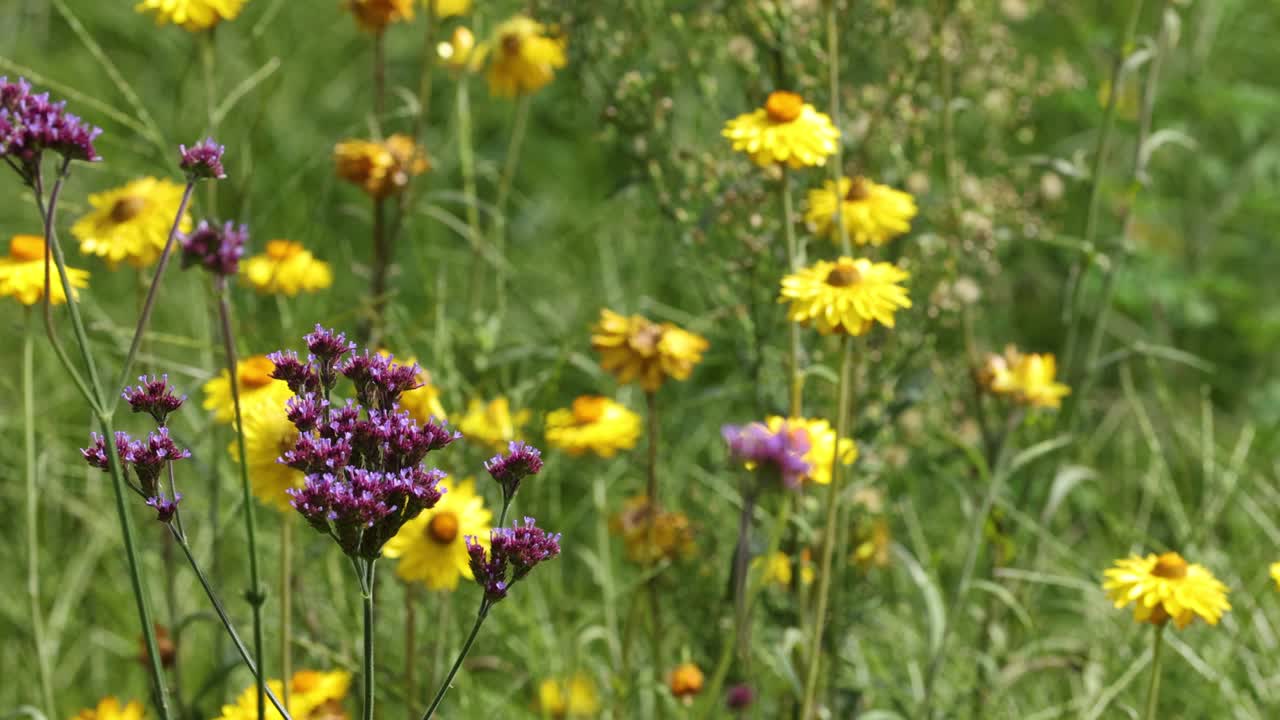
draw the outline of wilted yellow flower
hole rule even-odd
[[[446,492],[437,504],[404,524],[400,530],[384,547],[383,555],[397,560],[396,574],[408,582],[423,582],[429,590],[457,590],[460,578],[473,579],[465,538],[472,535],[482,546],[488,546],[492,514],[484,505],[484,499],[476,493],[474,480],[469,478],[456,485],[448,478],[440,483]]]
[[[99,701],[96,707],[81,710],[73,720],[141,720],[145,715],[144,707],[140,702],[133,700],[122,706],[117,698],[113,696],[107,696]]]
[[[449,40],[439,43],[437,47],[437,53],[441,60],[447,67],[455,72],[470,69],[473,52],[475,48],[475,39],[473,33],[464,26],[458,26],[454,30]]]
[[[629,498],[624,504],[623,509],[610,518],[610,530],[623,538],[628,560],[643,565],[651,565],[662,559],[673,560],[687,556],[694,550],[693,528],[684,513],[667,511],[650,503],[646,495]]]
[[[910,194],[871,181],[862,177],[842,177],[837,185],[828,179],[821,189],[809,190],[805,220],[817,235],[831,238],[834,242],[839,243],[839,222],[836,216],[837,207],[842,214],[845,232],[853,244],[879,246],[910,230],[910,221],[918,213],[915,201]]]
[[[641,417],[619,403],[608,398],[599,396],[582,396],[573,400],[572,407],[553,410],[546,418],[545,438],[548,444],[574,456],[592,452],[602,457],[613,457],[618,450],[626,450],[634,447],[641,432]]]
[[[601,706],[594,683],[590,677],[583,673],[577,673],[567,679],[548,678],[542,681],[538,688],[538,697],[534,707],[535,711],[555,718],[591,717],[600,712]]]
[[[510,441],[519,439],[521,427],[527,423],[530,417],[530,411],[524,409],[512,415],[509,400],[504,396],[500,396],[486,403],[478,399],[471,399],[466,412],[458,424],[458,431],[462,433],[465,439],[471,440],[499,452],[505,451]]]
[[[523,15],[517,15],[500,24],[494,33],[493,39],[476,50],[478,62],[483,60],[488,53],[492,53],[487,77],[491,93],[502,98],[533,93],[550,83],[556,70],[566,65],[566,41],[562,38],[549,37],[546,26]]]
[[[762,556],[755,559],[752,564],[758,568],[763,567],[762,583],[768,585],[790,586],[793,580],[793,563],[791,558],[786,552],[776,551],[770,556]],[[810,551],[806,548],[802,553],[800,564],[801,569],[800,576],[801,583],[807,586],[814,581],[816,574],[810,555]]]
[[[836,262],[820,261],[783,278],[780,302],[790,302],[789,320],[803,324],[813,324],[822,335],[838,334],[861,335],[870,330],[875,321],[890,328],[894,327],[894,314],[898,309],[912,307],[905,288],[897,284],[910,276],[890,263],[874,263],[870,260],[841,257]]]
[[[825,164],[826,158],[836,151],[840,135],[828,115],[819,112],[794,92],[777,91],[770,94],[764,107],[739,116],[726,123],[722,136],[730,140],[734,150],[744,152],[759,166],[785,164],[793,168],[799,168]]]
[[[337,143],[334,153],[337,176],[360,187],[373,198],[384,198],[398,193],[404,190],[413,176],[421,175],[430,169],[430,164],[425,154],[410,136],[395,133],[384,141],[349,140]]]
[[[472,0],[423,0],[423,4],[429,9],[433,10],[436,16],[440,18],[444,18],[463,15],[470,11],[472,4]]]
[[[287,240],[275,239],[267,242],[264,252],[241,261],[240,274],[247,284],[261,294],[280,294],[294,296],[301,292],[312,292],[330,287],[334,278],[329,264],[316,258],[298,242]]]
[[[274,370],[274,364],[264,355],[245,357],[237,362],[238,387],[242,414],[247,415],[260,403],[282,406],[293,395],[286,383],[272,378],[271,374]],[[203,387],[205,397],[203,407],[214,412],[215,423],[230,424],[236,421],[228,371],[223,369],[218,376],[208,381]]]
[[[342,704],[350,688],[351,674],[344,671],[331,671],[327,672],[304,670],[295,673],[291,679],[287,709],[294,720],[346,720],[347,714]],[[217,720],[257,720],[257,685],[250,685],[237,698],[234,704],[223,706],[221,714]],[[270,679],[266,684],[279,699],[283,697],[283,683],[278,679]],[[266,705],[266,717],[274,719],[282,718],[280,714],[269,701]]]
[[[690,663],[683,663],[672,670],[668,675],[667,682],[669,690],[677,698],[687,703],[692,703],[692,698],[702,692],[704,684],[704,674],[696,664]]]
[[[0,258],[0,297],[12,297],[22,304],[31,306],[44,300],[45,271],[45,241],[43,237],[31,235],[16,235],[11,238],[8,256]],[[57,270],[50,257],[49,279],[51,304],[65,304],[67,299]],[[89,275],[88,271],[67,267],[66,272],[73,290],[87,287]]]
[[[88,199],[93,211],[78,220],[71,228],[72,234],[79,240],[81,253],[102,257],[113,270],[122,260],[137,268],[147,267],[157,261],[166,243],[184,192],[184,186],[164,179],[145,177],[115,189],[90,195]],[[193,225],[188,211],[181,220],[179,230],[186,233]]]
[[[238,15],[246,0],[141,0],[135,7],[135,11],[139,13],[155,12],[157,25],[163,25],[169,23],[180,25],[188,31],[199,31],[209,29],[224,20],[232,20]]]
[[[810,466],[810,471],[805,481],[826,485],[832,481],[832,470],[836,449],[836,433],[827,420],[802,418],[784,418],[780,416],[769,416],[766,421],[770,432],[776,433],[782,430],[785,425],[789,432],[805,432],[808,438],[809,448],[803,458]],[[851,465],[856,459],[858,454],[856,445],[852,439],[846,437],[840,441],[840,460],[843,465]]]
[[[1062,398],[1070,393],[1070,387],[1056,381],[1056,360],[1052,354],[1022,354],[1015,351],[1011,357],[989,356],[987,368],[991,374],[990,388],[994,393],[1011,395],[1018,402],[1036,407],[1059,408]]]
[[[346,6],[353,14],[359,26],[366,31],[381,32],[391,23],[412,20],[414,16],[414,5],[413,0],[347,0]]]
[[[855,547],[851,558],[855,565],[865,572],[873,568],[883,568],[889,566],[891,535],[887,520],[882,517],[868,519],[858,525],[855,531]]]
[[[1134,620],[1161,626],[1171,618],[1179,629],[1185,628],[1198,616],[1211,625],[1216,625],[1224,613],[1231,609],[1227,599],[1228,589],[1203,565],[1189,563],[1177,552],[1167,552],[1160,555],[1134,556],[1116,561],[1113,567],[1104,572],[1105,580],[1103,588],[1117,609],[1134,603]]]
[[[288,418],[284,403],[260,402],[247,411],[242,411],[244,440],[251,491],[260,501],[281,512],[292,512],[291,498],[285,490],[303,487],[305,477],[301,471],[278,462],[280,456],[293,448],[298,438],[298,431]],[[234,439],[229,446],[229,451],[235,461],[240,462],[238,443]]]
[[[672,323],[654,323],[640,315],[624,316],[602,308],[599,321],[592,329],[591,346],[601,354],[600,362],[603,369],[611,373],[623,384],[637,381],[646,392],[656,392],[667,377],[683,381],[689,377],[694,366],[701,361],[703,352],[709,347],[705,338],[680,328]]]

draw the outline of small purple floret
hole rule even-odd
[[[224,179],[226,175],[222,163],[222,157],[225,151],[225,147],[217,143],[210,137],[189,148],[184,145],[180,145],[180,168],[185,172],[189,182],[193,182],[204,179]]]
[[[91,434],[91,445],[87,448],[81,448],[80,453],[91,466],[108,473],[110,469],[108,450],[103,436],[95,432]],[[130,438],[127,433],[120,431],[115,432],[117,456],[122,463],[129,450]]]
[[[140,386],[125,388],[122,394],[123,399],[127,401],[135,413],[145,412],[151,415],[159,425],[164,425],[169,414],[179,409],[186,399],[186,395],[178,396],[173,393],[168,383],[168,377],[166,373],[159,377],[139,376]]]
[[[272,379],[284,381],[296,396],[319,391],[321,387],[320,380],[311,363],[301,361],[295,351],[276,351],[266,356],[275,365],[271,374]]]
[[[559,555],[561,535],[548,533],[537,526],[533,518],[525,517],[523,524],[518,522],[510,528],[496,528],[490,532],[490,547],[487,555],[482,545],[472,536],[466,538],[470,566],[476,582],[484,589],[486,602],[492,604],[505,598],[510,587],[528,575],[535,566]]]
[[[19,173],[25,182],[32,183],[38,173],[43,152],[49,150],[62,155],[67,161],[76,160],[91,162],[101,160],[93,144],[102,131],[65,110],[66,102],[51,102],[48,93],[32,94],[30,84],[21,78],[16,82],[9,82],[7,77],[0,77],[0,158],[6,159]]]
[[[803,427],[791,428],[784,422],[776,433],[761,423],[755,422],[744,426],[725,425],[722,429],[722,435],[726,442],[731,456],[741,461],[755,464],[762,469],[776,473],[786,487],[794,490],[799,488],[803,479],[810,473],[811,466],[803,457],[809,452],[810,444],[807,431]]]
[[[249,237],[247,226],[242,224],[238,228],[230,221],[219,227],[212,225],[203,219],[194,231],[179,238],[183,249],[182,267],[186,268],[197,265],[214,274],[223,278],[235,275]]]
[[[543,463],[540,452],[537,448],[520,441],[511,441],[508,447],[509,453],[505,455],[496,455],[485,462],[484,467],[503,489],[505,500],[509,501],[516,493],[522,480],[527,477],[535,475],[541,470]]]

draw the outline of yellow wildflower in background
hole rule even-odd
[[[475,49],[475,37],[469,29],[463,26],[455,28],[449,39],[437,45],[437,54],[446,67],[455,72],[471,69],[472,54]]]
[[[994,393],[1011,395],[1018,402],[1036,407],[1059,408],[1063,397],[1071,393],[1069,386],[1056,381],[1056,360],[1053,354],[1022,354],[1015,351],[1009,357],[989,356],[987,369],[991,374],[990,388]]]
[[[397,534],[384,545],[383,555],[398,560],[395,573],[406,582],[423,582],[429,590],[457,590],[460,578],[473,579],[465,537],[471,536],[487,548],[493,513],[485,508],[483,498],[476,493],[474,480],[469,478],[455,485],[447,478],[440,483],[446,491],[437,504],[404,524]]]
[[[166,243],[184,192],[184,186],[164,179],[145,177],[115,189],[89,195],[88,202],[94,210],[78,220],[70,230],[80,242],[80,250],[83,254],[102,257],[113,270],[122,261],[138,268],[147,267],[157,261]],[[188,211],[181,220],[179,230],[186,233],[193,225]]]
[[[898,309],[912,307],[906,289],[897,283],[907,279],[910,274],[889,263],[875,263],[869,260],[841,257],[836,262],[822,261],[783,278],[780,302],[790,302],[789,320],[807,325],[812,323],[822,335],[838,334],[861,335],[870,330],[875,321],[890,328],[894,327],[894,314]]]
[[[786,587],[791,586],[794,576],[792,559],[786,552],[776,551],[769,557],[762,556],[755,559],[752,564],[758,568],[763,568],[762,582],[767,585],[775,585]],[[810,585],[816,577],[816,572],[812,563],[809,550],[805,549],[802,554],[800,562],[800,580],[803,585]]]
[[[1271,564],[1269,568],[1270,576],[1277,585],[1277,588],[1280,589],[1280,562],[1276,562]]]
[[[242,414],[248,415],[258,404],[265,403],[282,407],[292,394],[286,383],[271,377],[275,365],[264,355],[257,355],[240,359],[237,365],[238,387]],[[228,371],[223,369],[218,376],[205,383],[203,390],[205,396],[203,407],[214,412],[214,421],[223,424],[233,424],[235,419],[234,407]]]
[[[423,368],[416,377],[419,387],[402,393],[399,403],[402,409],[408,412],[412,418],[422,425],[434,419],[438,422],[448,419],[445,410],[440,400],[441,391],[434,383],[430,372]],[[413,364],[417,360],[411,357],[404,361],[405,364]]]
[[[504,396],[500,396],[487,403],[478,399],[471,399],[465,414],[458,423],[458,431],[462,433],[465,439],[473,441],[499,452],[505,451],[510,441],[519,439],[520,428],[527,423],[530,417],[530,410],[522,410],[512,415],[509,400]]]
[[[413,0],[347,0],[346,7],[351,11],[360,27],[365,30],[373,32],[382,32],[391,23],[412,20],[414,16]]]
[[[304,477],[302,472],[277,461],[282,454],[292,449],[298,438],[298,430],[289,420],[284,402],[261,402],[243,413],[243,431],[249,478],[252,492],[260,501],[281,512],[292,512],[291,498],[285,490],[303,487]],[[235,461],[240,462],[238,444],[234,439],[229,446],[229,451]]]
[[[395,133],[384,141],[348,140],[335,145],[334,156],[337,176],[361,188],[373,198],[385,198],[403,191],[412,177],[426,173],[431,166],[424,152],[410,136]]]
[[[501,97],[512,97],[533,93],[550,83],[556,70],[566,66],[566,41],[562,38],[549,37],[547,26],[522,15],[517,15],[503,22],[496,28],[492,40],[476,50],[478,62],[492,51],[487,78],[491,94]]]
[[[826,485],[831,483],[833,462],[836,451],[836,433],[827,420],[802,418],[784,418],[780,416],[769,416],[766,420],[769,431],[775,433],[781,431],[785,425],[789,432],[803,431],[808,435],[809,451],[802,457],[810,466],[810,471],[805,480],[819,484]],[[842,464],[847,466],[853,463],[858,455],[856,444],[849,438],[843,438],[840,442],[840,459]]]
[[[545,437],[548,444],[573,456],[591,452],[601,457],[613,457],[617,451],[633,449],[641,432],[641,417],[621,404],[603,396],[581,396],[574,400],[571,408],[563,408],[552,411],[546,418]]]
[[[1167,552],[1161,555],[1133,556],[1115,561],[1114,566],[1104,572],[1105,580],[1103,588],[1117,609],[1134,603],[1134,619],[1138,622],[1160,625],[1171,619],[1179,629],[1185,628],[1198,616],[1210,625],[1216,625],[1224,613],[1231,609],[1227,599],[1228,588],[1202,565],[1189,563],[1177,552]]]
[[[646,392],[656,392],[667,377],[679,380],[686,380],[708,347],[706,339],[670,323],[655,323],[639,315],[624,316],[602,308],[599,321],[592,329],[591,346],[601,354],[600,363],[603,369],[611,373],[623,384],[637,381]]]
[[[889,566],[891,535],[889,526],[885,517],[867,518],[859,523],[855,531],[852,561],[858,568],[865,572],[873,568],[883,568]]]
[[[693,698],[702,692],[705,679],[702,671],[695,663],[683,663],[672,670],[668,675],[667,681],[668,687],[672,694],[686,704],[690,704]]]
[[[429,9],[433,9],[436,16],[440,18],[444,18],[463,15],[467,13],[471,10],[472,0],[423,0],[423,4]]]
[[[236,19],[246,0],[143,0],[134,6],[137,13],[155,12],[157,26],[170,23],[181,26],[188,31],[200,31],[210,29],[222,21]]]
[[[12,297],[22,304],[31,306],[44,300],[45,275],[45,241],[43,237],[31,235],[16,235],[11,238],[8,256],[0,258],[0,297]],[[57,269],[53,266],[51,257],[49,272],[50,300],[52,304],[64,304],[67,299]],[[74,294],[75,288],[87,288],[89,273],[84,270],[67,267],[66,272]]]
[[[572,677],[565,679],[550,678],[542,680],[538,688],[538,697],[534,707],[535,711],[554,718],[593,717],[602,709],[595,685],[590,676],[583,673],[575,673]]]
[[[351,674],[344,671],[331,671],[327,672],[304,670],[295,673],[290,681],[289,701],[286,708],[293,720],[345,720],[348,716],[342,705],[350,689]],[[257,720],[257,685],[250,685],[237,698],[233,705],[223,705],[221,714],[217,720]],[[278,679],[269,679],[266,684],[278,698],[283,698],[283,682]],[[271,702],[266,702],[266,716],[275,719],[282,717]]]
[[[242,260],[240,274],[248,285],[261,294],[281,294],[294,297],[300,292],[313,292],[330,287],[334,278],[329,263],[317,259],[298,242],[280,239],[267,241],[264,253]]]
[[[650,565],[664,559],[671,561],[687,556],[694,551],[693,527],[684,513],[667,511],[651,503],[645,495],[628,499],[624,504],[623,509],[610,518],[610,528],[612,532],[622,537],[628,559],[642,565]]]
[[[731,141],[733,150],[746,153],[757,165],[764,166],[783,164],[796,168],[824,165],[827,157],[836,151],[840,133],[826,114],[819,112],[795,92],[777,91],[769,95],[764,107],[739,116],[727,122],[721,135]]]
[[[809,190],[805,220],[815,233],[839,243],[839,220],[836,216],[837,208],[843,215],[845,232],[853,244],[879,246],[910,230],[910,222],[917,213],[916,203],[910,194],[871,181],[862,177],[842,177],[837,185],[828,179],[821,189]]]
[[[145,715],[144,707],[140,702],[133,700],[122,706],[117,698],[113,696],[107,696],[99,701],[96,707],[82,710],[76,714],[74,720],[142,720]]]

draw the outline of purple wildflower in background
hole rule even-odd
[[[224,146],[216,143],[211,137],[189,148],[184,145],[180,145],[180,168],[185,172],[189,183],[204,179],[224,179],[226,175],[221,161],[225,150]]]
[[[486,602],[493,604],[505,598],[510,587],[528,575],[535,566],[559,555],[561,535],[549,533],[537,527],[533,518],[525,517],[523,524],[517,522],[510,528],[496,528],[490,532],[490,547],[488,553],[474,536],[465,537],[469,558],[469,564],[476,582],[484,590]]]
[[[503,489],[504,502],[509,502],[516,493],[522,480],[539,472],[543,464],[539,450],[521,441],[511,441],[508,447],[509,453],[505,455],[496,455],[484,463],[484,467]]]
[[[66,102],[51,102],[48,93],[33,94],[29,83],[21,78],[16,82],[10,82],[7,77],[0,77],[0,156],[18,172],[25,182],[32,185],[39,171],[43,151],[48,150],[62,155],[67,161],[76,160],[91,162],[101,160],[93,143],[102,131],[65,110]]]
[[[135,387],[126,387],[122,394],[123,399],[128,402],[135,413],[145,412],[151,415],[159,425],[164,425],[169,414],[179,409],[186,399],[186,395],[178,396],[173,393],[168,383],[168,377],[166,373],[158,377],[142,376],[138,378],[140,385]]]
[[[722,434],[728,446],[730,455],[754,468],[760,468],[776,474],[788,489],[798,489],[804,477],[809,473],[811,466],[804,458],[811,447],[807,432],[802,427],[790,428],[785,421],[776,433],[762,423],[754,422],[744,426],[725,425],[722,429]]]
[[[214,274],[223,278],[235,275],[238,269],[238,264],[248,240],[248,228],[243,224],[237,229],[233,223],[228,221],[221,227],[214,226],[203,219],[194,231],[179,238],[183,249],[182,267],[187,268],[195,264]]]
[[[741,683],[730,687],[726,695],[726,705],[729,710],[736,712],[742,712],[750,708],[755,700],[755,693],[751,686],[745,683]]]

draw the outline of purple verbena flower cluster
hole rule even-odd
[[[128,402],[135,413],[145,412],[151,415],[159,425],[164,426],[169,414],[179,409],[186,399],[186,395],[178,396],[172,391],[168,383],[168,375],[157,377],[142,376],[138,378],[141,385],[134,387],[126,387],[122,394],[123,399]]]
[[[225,151],[225,147],[217,143],[210,137],[189,148],[184,145],[180,145],[180,168],[185,172],[189,183],[204,179],[224,179],[226,175],[222,162],[222,157]]]
[[[249,237],[247,226],[241,224],[238,228],[230,221],[219,227],[211,224],[203,219],[193,232],[180,236],[183,253],[182,265],[184,269],[196,264],[217,276],[225,278],[237,274],[239,260],[242,256]]]
[[[296,394],[287,404],[287,416],[300,433],[294,446],[282,454],[278,461],[305,473],[304,487],[290,490],[293,505],[317,531],[330,535],[349,556],[371,560],[380,556],[382,546],[407,522],[437,503],[445,490],[438,485],[446,474],[422,465],[427,455],[462,437],[442,424],[432,422],[421,426],[396,404],[401,392],[416,386],[417,366],[403,366],[375,353],[358,354],[343,334],[318,327],[305,338],[310,354],[304,362],[295,352],[277,352],[270,356],[276,367],[272,377],[285,381]],[[355,384],[357,399],[339,405],[328,398],[342,375]]]
[[[485,462],[484,467],[503,489],[504,502],[509,502],[517,491],[522,480],[526,477],[537,474],[541,470],[543,463],[539,449],[520,441],[511,441],[508,447],[509,455],[497,455]]]
[[[150,433],[146,439],[133,440],[126,432],[116,432],[115,437],[116,452],[131,488],[145,499],[147,504],[157,510],[159,521],[168,522],[176,511],[181,495],[175,492],[172,499],[168,498],[161,486],[161,478],[169,463],[191,457],[190,451],[180,447],[170,439],[168,428],[160,427],[157,431]],[[81,454],[90,465],[106,472],[110,471],[110,450],[105,439],[97,433],[92,433],[90,447],[81,449]],[[138,484],[130,483],[127,472],[131,467]]]
[[[754,422],[744,426],[725,425],[721,431],[732,457],[766,472],[775,474],[787,488],[794,490],[799,488],[802,481],[811,471],[810,463],[803,458],[810,451],[810,441],[806,430],[799,426],[791,427],[785,421],[776,433],[762,423]]]
[[[56,152],[68,160],[96,161],[101,159],[92,143],[102,131],[65,111],[66,102],[51,102],[48,93],[33,94],[29,83],[21,78],[16,82],[9,82],[8,77],[0,77],[0,157],[8,161],[29,184],[33,183],[39,171],[40,160],[45,149]]]
[[[537,527],[533,518],[525,517],[523,524],[517,522],[510,528],[495,528],[490,533],[490,547],[487,553],[483,545],[473,536],[465,537],[469,558],[469,564],[476,582],[483,588],[486,602],[491,605],[505,598],[511,586],[525,577],[536,565],[559,555],[561,535],[557,533],[549,533]]]

